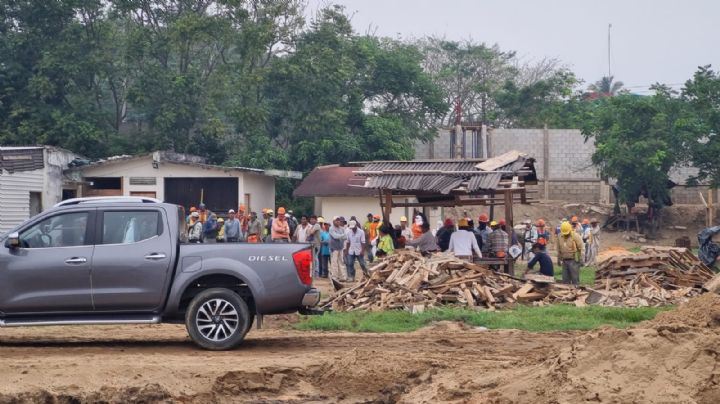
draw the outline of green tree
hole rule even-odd
[[[709,181],[714,188],[720,186],[720,142],[720,73],[714,72],[709,65],[699,68],[691,80],[687,81],[682,91],[682,97],[688,104],[694,114],[692,122],[696,136],[694,140],[688,142],[689,149],[693,165],[700,171],[694,181]]]
[[[501,111],[502,121],[505,126],[516,127],[543,127],[568,128],[579,127],[582,121],[582,113],[588,103],[582,101],[573,89],[578,83],[573,73],[567,70],[556,70],[548,77],[520,87],[516,81],[508,80],[503,87],[495,96],[497,104]]]
[[[609,97],[617,95],[621,90],[624,85],[624,83],[620,81],[614,81],[614,76],[604,76],[599,80],[592,84],[587,87],[590,92],[590,96],[593,98]]]
[[[684,154],[680,151],[686,139],[692,136],[692,128],[687,125],[688,112],[683,101],[665,86],[654,86],[655,95],[644,97],[626,94],[601,99],[592,104],[584,123],[582,131],[588,141],[593,140],[597,149],[591,158],[603,177],[616,179],[619,189],[619,201],[625,203],[634,203],[640,195],[647,197],[650,205],[656,210],[665,205],[669,195],[669,172],[671,168],[684,162]]]
[[[2,84],[0,88],[0,142],[15,144],[44,144],[59,145],[90,156],[99,156],[104,154],[107,142],[104,112],[98,107],[96,75],[98,71],[96,47],[90,32],[94,27],[87,21],[102,13],[103,3],[95,0],[55,1],[7,0],[0,3],[0,76]]]
[[[421,68],[422,55],[412,46],[394,41],[355,35],[343,9],[337,6],[324,9],[308,31],[299,37],[296,49],[289,57],[279,60],[274,64],[268,91],[271,98],[271,131],[272,143],[288,154],[290,168],[307,172],[319,164],[341,163],[359,159],[390,158],[412,158],[412,140],[430,138],[432,131],[429,123],[446,109],[439,92]]]

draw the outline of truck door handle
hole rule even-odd
[[[147,260],[161,260],[166,258],[166,255],[163,253],[152,253],[150,254],[145,256],[144,258]]]
[[[87,259],[84,257],[71,257],[73,258],[66,259],[65,262],[67,264],[75,265],[79,264],[83,264],[87,262]]]

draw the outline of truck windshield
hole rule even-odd
[[[181,243],[185,243],[188,241],[187,226],[187,219],[184,207],[178,205],[178,241]]]

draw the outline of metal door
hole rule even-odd
[[[38,218],[19,230],[21,247],[11,249],[0,245],[0,311],[6,314],[23,314],[85,312],[92,312],[90,274],[93,254],[94,210],[82,210],[61,213]]]
[[[155,311],[159,309],[166,294],[166,284],[170,271],[173,245],[167,223],[159,209],[106,209],[98,211],[98,225],[97,242],[93,256],[92,283],[93,300],[96,311],[115,311],[138,312]]]

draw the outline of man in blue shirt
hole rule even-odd
[[[539,243],[535,243],[532,247],[532,251],[535,255],[528,263],[528,270],[532,270],[536,263],[540,263],[540,274],[548,276],[554,276],[554,266],[552,260],[546,251],[544,246]]]
[[[234,243],[240,241],[242,237],[241,231],[240,222],[236,217],[236,212],[231,209],[228,213],[228,218],[225,222],[225,233],[226,241],[230,243]]]

